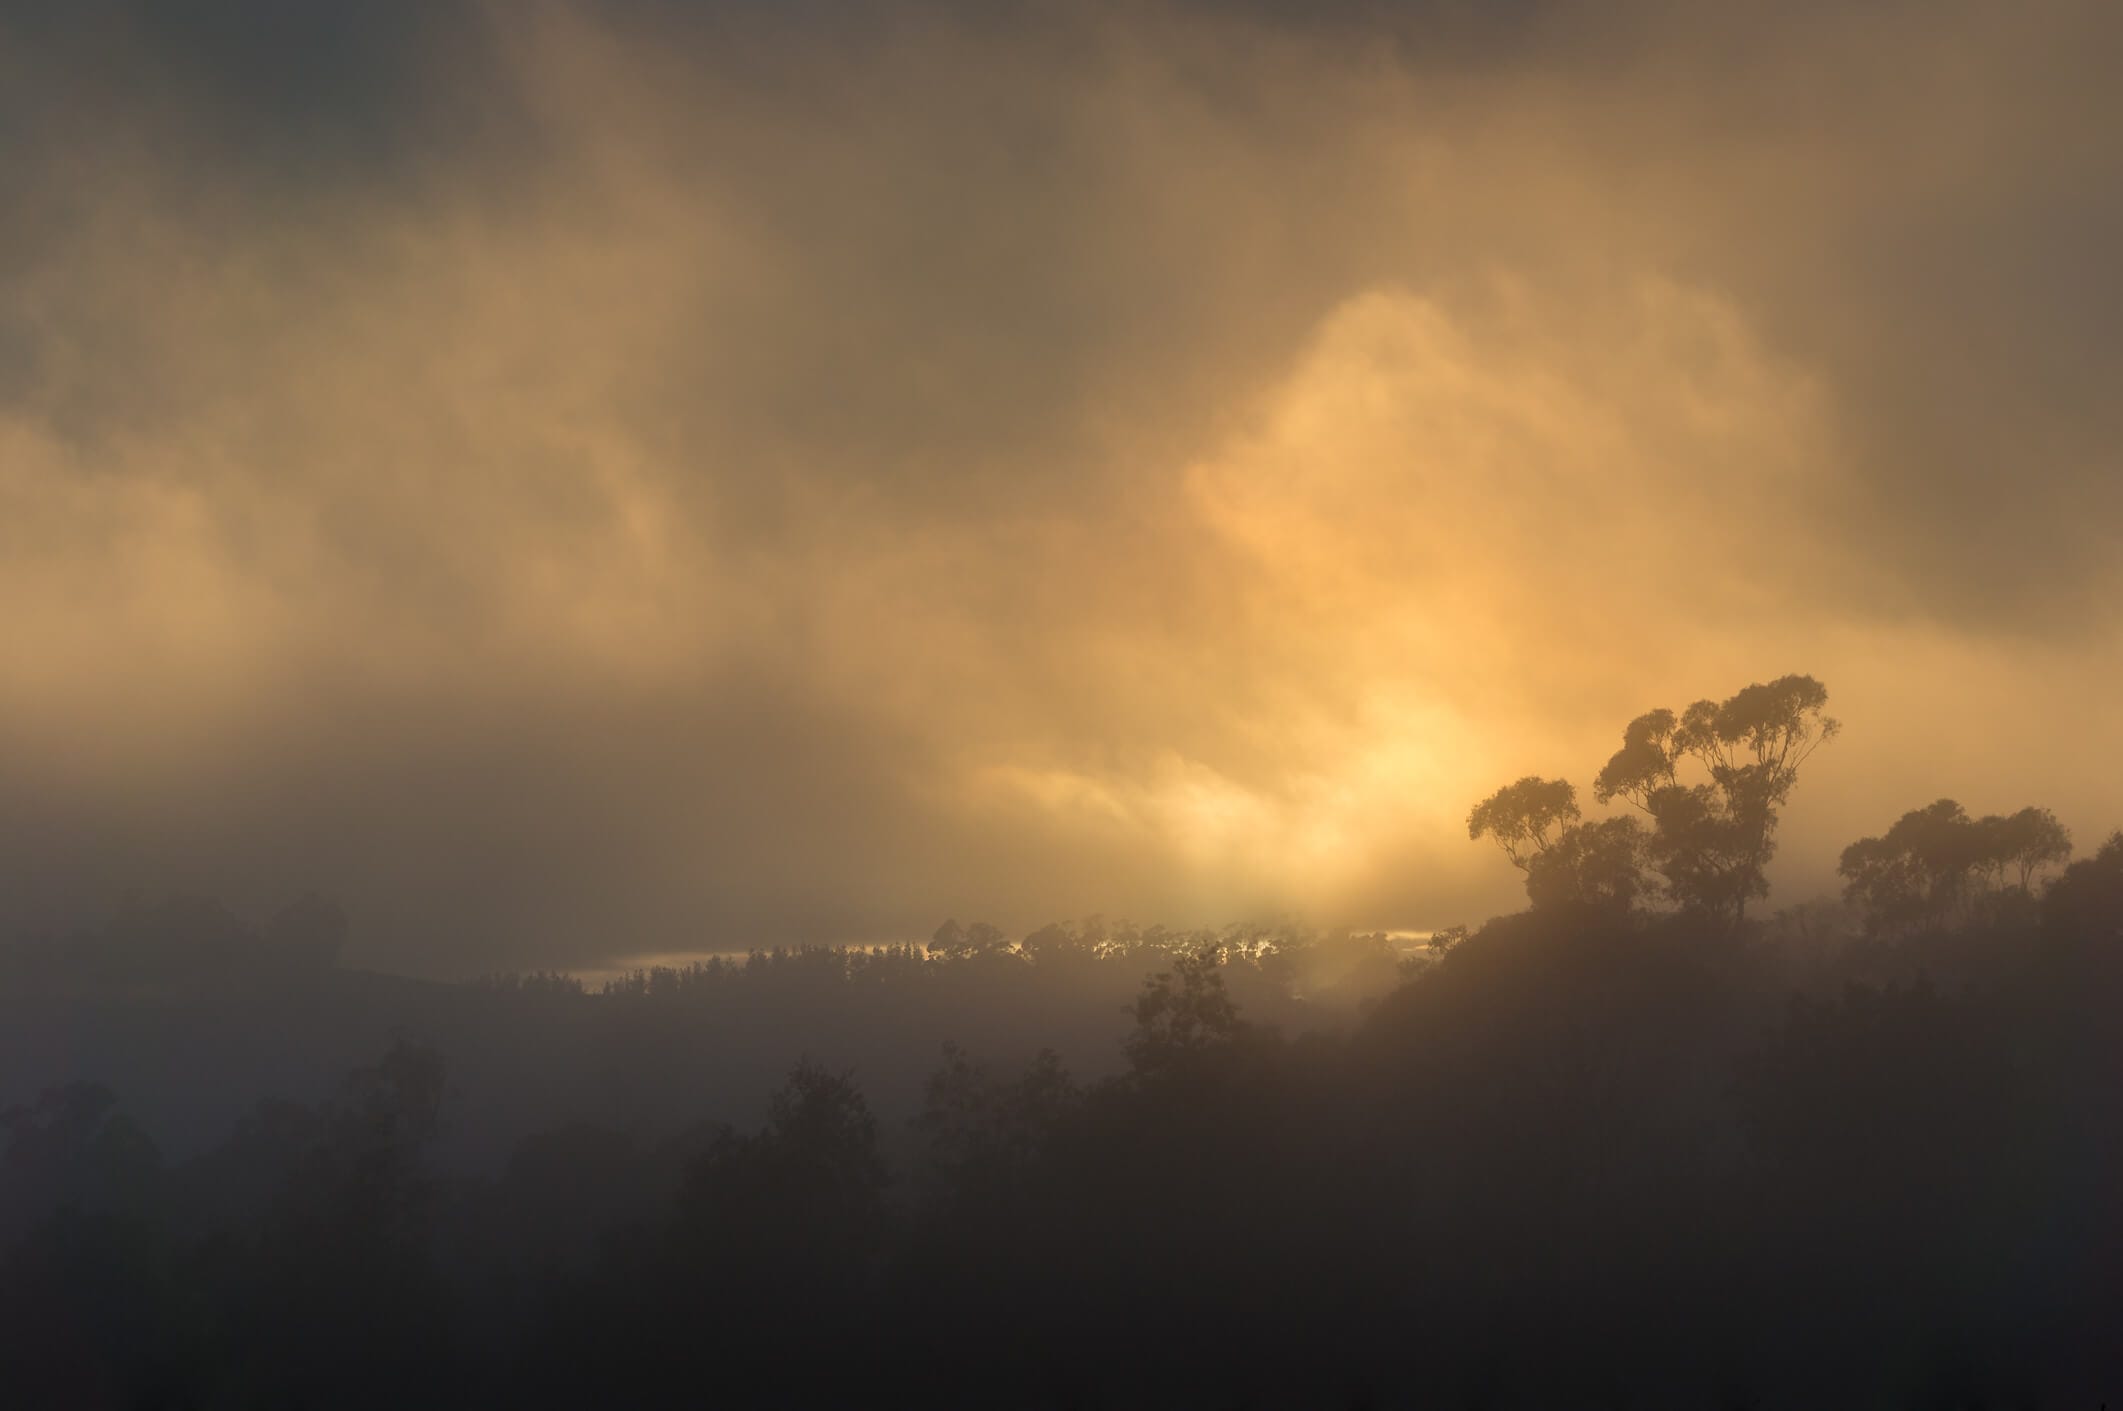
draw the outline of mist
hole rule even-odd
[[[136,1406],[2092,1406],[2120,1397],[2115,1024],[2123,931],[2123,334],[2123,10],[2104,4],[1341,3],[503,0],[0,1],[0,1389],[29,1405]]]

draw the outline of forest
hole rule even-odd
[[[0,1394],[13,1406],[2026,1407],[2123,1405],[2123,1025],[2123,832],[2082,851],[2043,807],[1975,817],[1951,798],[1921,801],[1842,852],[1842,897],[1767,908],[1779,813],[1835,727],[1820,683],[1795,675],[1630,722],[1590,792],[1610,813],[1588,819],[1571,782],[1528,775],[1473,805],[1467,831],[1525,873],[1525,910],[1417,939],[1280,924],[1177,931],[1089,919],[1018,934],[950,920],[923,945],[766,951],[586,981],[546,971],[441,985],[343,968],[339,913],[312,897],[257,925],[201,901],[142,902],[70,936],[9,938],[0,974]]]

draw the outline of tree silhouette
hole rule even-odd
[[[1634,906],[1642,884],[1641,866],[1647,843],[1642,827],[1634,817],[1620,816],[1587,823],[1576,823],[1563,830],[1554,844],[1528,859],[1526,887],[1530,903],[1537,909],[1572,907],[1627,914]]]
[[[1132,1007],[1136,1027],[1126,1043],[1125,1052],[1136,1074],[1150,1077],[1186,1067],[1202,1056],[1244,1035],[1247,1027],[1228,996],[1217,953],[1208,948],[1175,956],[1171,968],[1150,978]]]
[[[145,1202],[145,1192],[159,1170],[161,1157],[154,1143],[118,1107],[116,1095],[101,1084],[77,1081],[44,1091],[34,1103],[0,1110],[0,1132],[7,1140],[0,1158],[0,1246],[20,1235],[58,1206],[71,1205],[95,1211],[137,1211]]]
[[[2043,869],[2070,858],[2070,835],[2048,810],[2031,807],[2012,815],[1971,819],[1956,800],[1944,799],[1904,814],[1883,836],[1858,839],[1843,850],[1839,863],[1847,900],[1864,910],[1868,931],[1878,933],[1941,925],[1951,919],[1965,919],[1978,904],[1999,890],[2008,872],[2017,878],[2015,890],[2024,894]]]
[[[823,1297],[839,1280],[857,1274],[874,1251],[886,1217],[882,1198],[889,1178],[879,1149],[876,1119],[849,1074],[830,1072],[806,1060],[770,1098],[768,1121],[756,1134],[721,1132],[688,1173],[681,1199],[681,1213],[701,1251],[757,1290],[785,1297]]]
[[[1467,819],[1470,840],[1491,837],[1514,865],[1524,870],[1553,844],[1557,835],[1580,816],[1573,785],[1562,779],[1549,780],[1530,775],[1509,784],[1474,806]]]
[[[911,1124],[923,1145],[923,1175],[933,1188],[932,1198],[951,1204],[985,1198],[1018,1182],[1041,1161],[1059,1123],[1082,1101],[1082,1093],[1052,1050],[1041,1050],[1021,1076],[1008,1082],[996,1080],[985,1065],[975,1063],[955,1042],[943,1045],[943,1065],[926,1081],[923,1105]]]
[[[1839,731],[1839,722],[1825,715],[1827,690],[1810,676],[1788,675],[1766,684],[1752,684],[1723,701],[1699,700],[1679,716],[1663,708],[1639,716],[1624,729],[1623,742],[1595,779],[1594,798],[1603,804],[1620,797],[1650,817],[1655,827],[1649,853],[1673,900],[1682,907],[1744,921],[1747,900],[1767,895],[1766,866],[1774,852],[1778,809],[1787,801],[1801,764]],[[1701,768],[1708,782],[1683,784],[1680,769],[1690,762]]]
[[[2043,900],[2043,933],[2053,941],[2100,946],[2123,952],[2123,830],[2111,835],[2093,857],[2073,862],[2049,885]]]
[[[433,1230],[440,1211],[440,1190],[428,1156],[440,1126],[444,1068],[437,1050],[400,1039],[377,1063],[353,1071],[312,1120],[295,1128],[302,1143],[231,1270],[231,1330],[263,1395],[284,1404],[361,1405],[416,1377],[439,1378],[451,1334],[447,1294],[434,1259]]]
[[[2016,873],[2018,888],[2031,891],[2033,881],[2048,868],[2068,863],[2074,850],[2070,833],[2049,809],[2030,806],[2004,818],[1986,818],[1983,823],[1992,833],[1989,845],[1991,854]]]
[[[945,959],[963,960],[996,952],[1006,944],[1006,935],[1001,929],[987,922],[976,922],[969,926],[962,926],[955,918],[944,921],[933,934],[928,944],[929,954]]]
[[[1527,775],[1479,802],[1468,815],[1469,837],[1493,839],[1512,863],[1527,873],[1528,898],[1538,908],[1583,907],[1628,913],[1642,891],[1642,869],[1647,862],[1663,877],[1665,896],[1681,908],[1744,922],[1747,900],[1767,895],[1766,866],[1774,852],[1776,819],[1807,757],[1839,731],[1838,723],[1824,714],[1827,690],[1811,677],[1793,675],[1749,686],[1723,701],[1700,700],[1679,715],[1662,707],[1639,716],[1625,728],[1622,744],[1595,778],[1594,797],[1602,805],[1619,797],[1641,811],[1654,825],[1649,836],[1631,819],[1582,823],[1572,784]],[[1681,770],[1691,764],[1706,778],[1685,783]]]

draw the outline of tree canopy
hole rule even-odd
[[[1468,818],[1469,838],[1477,841],[1486,836],[1493,839],[1513,864],[1525,870],[1535,856],[1547,850],[1561,831],[1580,817],[1574,786],[1562,779],[1551,780],[1529,775],[1505,786],[1473,807]]]
[[[1883,836],[1858,839],[1843,850],[1838,869],[1846,881],[1845,898],[1864,912],[1868,929],[1876,933],[1940,925],[1962,919],[2004,890],[2026,893],[2045,869],[2067,862],[2073,852],[2069,832],[2047,808],[2026,807],[2011,815],[1971,818],[1957,801],[1944,799],[1904,814]]]
[[[1594,779],[1594,801],[1604,805],[1621,798],[1652,821],[1649,834],[1631,818],[1582,823],[1573,785],[1529,775],[1483,799],[1469,814],[1470,838],[1494,838],[1513,864],[1527,872],[1528,895],[1537,908],[1569,903],[1628,910],[1653,890],[1640,875],[1647,865],[1659,874],[1658,893],[1679,908],[1743,921],[1748,900],[1767,895],[1766,865],[1774,853],[1778,811],[1789,797],[1801,765],[1840,728],[1825,712],[1828,691],[1811,676],[1793,674],[1745,687],[1722,701],[1701,699],[1679,714],[1662,707],[1637,716],[1624,728],[1622,744]],[[1684,780],[1684,766],[1701,776]]]

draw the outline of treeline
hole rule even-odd
[[[1049,1047],[1086,1078],[1118,1069],[1129,1004],[1144,978],[1180,955],[1215,949],[1231,995],[1256,1018],[1295,1034],[1343,1023],[1399,982],[1404,943],[1379,935],[1269,925],[1186,931],[1090,919],[1007,937],[993,926],[945,923],[924,946],[778,948],[637,970],[594,984],[555,970],[500,974],[466,983],[427,981],[289,959],[285,922],[251,925],[218,906],[183,899],[129,905],[104,926],[14,947],[37,958],[10,971],[0,954],[0,1107],[83,1077],[120,1091],[139,1127],[177,1160],[209,1147],[259,1098],[321,1099],[339,1074],[371,1057],[397,1033],[449,1055],[452,1077],[447,1117],[431,1155],[453,1176],[491,1172],[528,1133],[574,1122],[600,1122],[651,1144],[698,1120],[752,1121],[771,1083],[800,1058],[862,1072],[867,1094],[898,1143],[944,1035],[1010,1064]]]
[[[943,922],[924,945],[778,947],[704,957],[684,963],[636,967],[591,985],[571,973],[550,970],[488,973],[471,983],[494,994],[600,996],[624,999],[670,999],[710,997],[746,990],[920,985],[959,967],[983,968],[989,974],[1036,967],[1048,974],[1113,966],[1137,975],[1180,955],[1216,954],[1222,964],[1244,966],[1266,985],[1316,1001],[1355,1006],[1396,984],[1409,952],[1386,933],[1240,923],[1218,929],[1141,926],[1094,917],[1078,922],[1051,923],[1014,939],[991,923]]]
[[[1748,901],[1768,896],[1767,866],[1776,852],[1779,814],[1797,784],[1799,767],[1840,732],[1840,722],[1826,715],[1827,689],[1811,676],[1789,675],[1718,700],[1701,699],[1679,714],[1661,707],[1634,718],[1593,784],[1597,804],[1623,803],[1634,811],[1587,821],[1571,782],[1529,774],[1476,803],[1467,818],[1470,839],[1491,839],[1521,872],[1533,908],[1588,909],[1622,915],[1658,906],[1712,923],[1744,924]],[[1844,850],[1839,863],[1846,899],[1860,911],[1868,935],[1923,929],[2007,907],[2031,908],[2036,883],[2074,855],[2070,833],[2048,809],[2030,806],[2008,816],[1973,818],[1952,798],[1904,814],[1883,836],[1859,839]]]
[[[1923,977],[1825,986],[1794,1002],[1778,927],[1723,927],[1700,915],[1548,906],[1493,922],[1416,968],[1352,1029],[1289,1037],[1235,1004],[1216,951],[1179,952],[1136,993],[1116,1072],[1082,1080],[1051,1054],[999,1068],[945,1045],[910,1121],[881,1121],[856,1074],[800,1063],[754,1124],[703,1123],[656,1142],[582,1122],[533,1135],[490,1177],[449,1176],[432,1160],[450,1082],[442,1054],[400,1044],[317,1104],[265,1103],[209,1151],[166,1163],[104,1090],[68,1087],[6,1114],[0,1358],[14,1405],[1825,1406],[2097,1406],[2123,1375],[2123,1129],[2113,1097],[2123,1051],[2123,836],[2050,881],[2029,911],[1834,943],[1839,966]]]
[[[922,947],[766,952],[626,975],[599,993],[550,972],[402,991],[343,1032],[371,1033],[384,1012],[423,1021],[320,1096],[259,1102],[213,1141],[169,1155],[109,1087],[62,1084],[0,1116],[0,1376],[11,1404],[90,1406],[814,1406],[2091,1407],[2123,1397],[2123,1125],[2114,1088],[2123,1063],[2123,833],[2082,859],[2042,809],[1981,819],[1941,800],[1844,852],[1845,901],[1750,916],[1800,762],[1834,733],[1818,682],[1798,676],[1632,722],[1594,792],[1633,811],[1586,820],[1567,781],[1526,778],[1477,805],[1469,825],[1525,870],[1530,908],[1403,955],[1387,938],[1260,928],[1183,933],[1086,923],[1022,935],[948,922]],[[331,1028],[344,984],[210,1014],[218,1042],[262,1015],[282,1034]],[[501,1160],[451,1159],[454,1131],[508,1109]],[[110,1008],[165,1058],[173,1003]]]
[[[2029,806],[2009,816],[1992,815],[1972,819],[1955,800],[1942,799],[1927,807],[1906,812],[1882,837],[1861,839],[1843,850],[1839,870],[1847,880],[1846,896],[1863,909],[1868,929],[1875,933],[1916,930],[1956,921],[1968,921],[2005,907],[2031,905],[2034,886],[2046,870],[2069,862],[2074,848],[2068,831],[2048,809]]]
[[[776,946],[710,954],[688,962],[637,967],[592,981],[558,969],[488,972],[466,983],[480,993],[531,996],[605,996],[623,999],[701,997],[738,991],[925,984],[955,967],[985,968],[988,975],[1038,967],[1052,975],[1104,965],[1137,977],[1176,955],[1213,950],[1228,962],[1256,971],[1265,983],[1320,1001],[1351,1006],[1392,986],[1406,949],[1385,933],[1257,923],[1211,928],[1176,928],[1095,917],[1048,924],[1014,938],[990,923],[947,920],[922,944]],[[0,937],[0,979],[10,991],[48,995],[145,996],[313,983],[339,966],[349,928],[343,911],[326,897],[308,893],[256,925],[210,899],[196,896],[132,897],[101,925],[48,934],[18,933]]]

